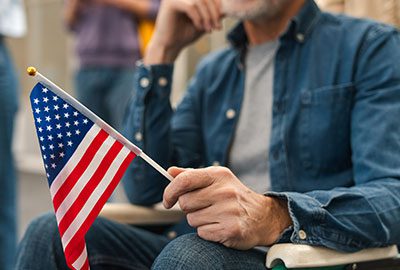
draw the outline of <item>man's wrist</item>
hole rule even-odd
[[[152,65],[169,64],[173,64],[176,59],[178,55],[180,50],[178,50],[174,48],[169,48],[162,46],[157,46],[150,44],[149,45],[144,55],[143,59],[143,63],[146,65]]]
[[[264,235],[261,240],[261,245],[266,246],[270,245],[276,242],[285,230],[290,227],[293,223],[289,213],[288,208],[287,202],[283,199],[274,197],[265,196],[266,209],[265,207],[263,211],[268,211],[267,218],[265,226],[266,228],[263,235]],[[269,231],[270,232],[267,236],[265,233]]]

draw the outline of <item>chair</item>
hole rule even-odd
[[[384,269],[400,269],[400,258],[398,254],[398,250],[395,245],[383,248],[377,248],[367,249],[352,253],[345,253],[336,251],[322,247],[317,247],[286,243],[273,245],[268,252],[266,260],[266,267],[274,270],[293,269],[291,268],[301,269],[342,270],[349,269],[356,270],[369,269],[377,270]],[[178,208],[167,210],[160,204],[150,207],[145,207],[133,205],[125,203],[107,203],[101,211],[100,216],[122,223],[141,226],[168,225],[176,223],[184,217],[184,213]]]

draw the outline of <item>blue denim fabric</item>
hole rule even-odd
[[[134,79],[134,68],[95,67],[85,67],[78,70],[75,76],[75,87],[78,99],[91,110],[112,126],[118,130],[121,129],[124,115],[129,100],[133,93],[132,90],[132,86]]]
[[[195,234],[186,234],[169,243],[162,251],[153,264],[152,269],[157,270],[182,270],[186,269],[207,270],[211,269],[216,270],[266,270],[265,263],[266,253],[259,250],[253,249],[244,251],[240,250],[229,249],[221,244],[207,241],[202,239]]]
[[[107,220],[103,218],[97,218],[89,230],[85,237],[87,245],[88,256],[91,269],[95,270],[112,269],[124,269],[128,270],[139,269],[149,269],[157,256],[169,241],[168,238],[145,231],[137,228]],[[38,270],[49,269],[68,270],[63,251],[60,237],[56,221],[54,214],[47,214],[34,220],[29,226],[18,248],[15,269],[22,270]]]
[[[294,226],[283,235],[280,241],[323,246],[340,250],[349,251],[400,243],[400,125],[400,36],[396,29],[370,21],[322,13],[313,1],[308,0],[281,38],[275,61],[273,108],[273,117],[269,156],[269,163],[272,191],[266,195],[280,197],[287,200]],[[228,156],[243,97],[244,73],[243,59],[247,43],[243,25],[239,24],[229,36],[232,46],[226,49],[210,55],[201,62],[195,75],[191,81],[185,96],[174,112],[169,102],[173,65],[140,66],[136,72],[135,92],[126,120],[124,134],[165,168],[174,165],[185,167],[203,167],[218,163],[229,167]],[[164,188],[169,182],[139,158],[135,159],[125,175],[124,182],[126,191],[131,202],[148,206],[161,200]],[[234,118],[227,117],[226,111],[233,109],[236,113]],[[299,236],[300,229],[307,233],[305,238]],[[181,234],[191,230],[181,230]]]
[[[84,239],[86,239],[90,268],[94,270],[117,269],[135,270],[144,269],[150,269],[154,262],[154,269],[240,269],[247,270],[265,269],[265,253],[257,250],[244,251],[232,250],[221,245],[203,240],[193,234],[186,235],[171,241],[166,237],[155,234],[130,226],[110,221],[102,218],[97,218]],[[54,214],[46,214],[33,221],[28,228],[19,246],[15,269],[22,270],[35,270],[52,269],[65,270],[69,269],[66,264],[56,221]]]
[[[13,156],[11,152],[12,139],[14,123],[14,117],[16,113],[18,105],[17,82],[12,61],[3,41],[0,35],[0,269],[13,269],[12,267],[16,246],[16,217],[17,213],[16,200],[16,177],[14,169]]]

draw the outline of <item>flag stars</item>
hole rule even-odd
[[[49,149],[52,150],[54,149],[54,145],[52,143],[50,146],[49,144]]]
[[[66,103],[64,103],[63,106],[64,109],[66,109],[70,106]]]
[[[35,102],[33,103],[37,105],[39,103],[39,99],[37,98],[35,98],[33,102]]]
[[[66,121],[65,126],[69,128],[70,127],[70,123],[68,121],[67,123]]]
[[[44,109],[45,112],[49,112],[50,110],[48,106],[47,105]]]
[[[61,148],[65,147],[64,146],[62,143],[58,143],[58,147]]]
[[[39,108],[36,108],[35,111],[38,115],[41,111]]]
[[[44,137],[42,136],[40,136],[40,141],[44,142],[42,141],[44,141]]]
[[[61,129],[62,125],[61,127],[61,124],[56,124],[56,128],[59,129]]]
[[[73,145],[72,141],[68,141],[67,144],[68,146],[72,146]]]
[[[74,121],[74,125],[77,126],[79,125],[79,121]]]
[[[47,131],[51,131],[53,129],[49,124],[46,128]]]
[[[48,169],[48,165],[46,164],[45,163],[45,168]]]
[[[54,170],[56,168],[56,164],[54,163],[52,163],[51,166]]]
[[[63,136],[61,133],[58,133],[57,136],[57,138],[61,139]]]
[[[67,132],[66,135],[67,137],[71,137],[72,133],[71,132]]]
[[[58,114],[56,114],[55,117],[56,120],[59,120],[60,119],[60,115]]]
[[[70,116],[69,113],[64,113],[64,117],[67,118]]]
[[[39,125],[42,121],[40,117],[39,117],[37,118],[36,119],[37,123],[39,123]]]
[[[43,155],[43,159],[46,160],[47,158],[47,156],[45,155]]]
[[[38,130],[40,133],[44,130],[40,127],[39,126]]]
[[[59,98],[57,96],[53,96],[53,101],[58,101]]]
[[[46,147],[45,146],[41,146],[42,150],[45,151],[46,149]]]
[[[51,121],[51,117],[50,116],[46,116],[45,118],[47,122],[50,122]]]
[[[59,107],[58,105],[55,105],[53,106],[54,110],[58,111]]]
[[[64,152],[60,152],[59,157],[63,158],[65,156]]]
[[[52,141],[53,140],[53,136],[52,135],[48,135],[48,140]]]
[[[88,122],[87,118],[86,120],[85,118],[83,121],[84,124],[87,124]]]
[[[48,89],[47,88],[43,88],[42,91],[43,93],[47,93],[48,91]]]
[[[48,178],[50,177],[49,173],[46,174]]]
[[[81,131],[80,133],[80,130],[76,130],[75,133],[76,135],[80,135]]]
[[[51,159],[55,159],[55,155],[53,154],[51,154],[50,157]]]
[[[76,111],[74,111],[73,114],[76,118],[78,116],[78,112]]]
[[[43,100],[43,102],[47,103],[49,100],[47,97],[44,97]]]

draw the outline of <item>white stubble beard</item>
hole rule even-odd
[[[244,3],[250,0],[221,0],[222,9],[223,13],[230,17],[233,17],[242,20],[249,20],[256,19],[263,16],[272,17],[276,15],[282,8],[282,6],[289,0],[253,0],[252,4],[239,10],[236,5],[231,4],[237,2],[242,2]]]

